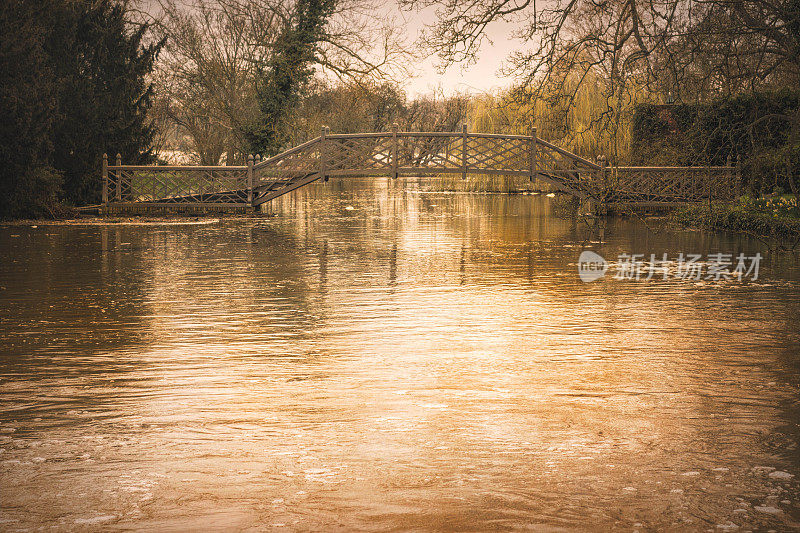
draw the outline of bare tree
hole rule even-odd
[[[269,68],[279,38],[293,22],[295,3],[278,0],[196,0],[189,4],[175,0],[158,0],[158,6],[147,11],[167,41],[158,73],[159,96],[166,101],[162,104],[171,123],[178,125],[203,163],[216,165],[225,153],[228,163],[241,162],[251,147],[248,135],[263,119],[257,98],[259,75]],[[404,73],[407,49],[389,21],[377,19],[375,6],[368,0],[339,0],[313,53],[311,68],[318,76],[348,79],[381,80]]]
[[[158,80],[159,96],[166,101],[167,117],[189,137],[191,146],[203,164],[218,164],[224,152],[229,165],[247,151],[247,142],[243,134],[250,122],[257,116],[253,78],[255,66],[264,59],[265,48],[277,35],[278,15],[275,9],[245,11],[242,7],[222,0],[198,0],[190,7],[173,0],[162,0],[158,11],[152,14],[162,35],[166,40],[165,52],[159,65]]]

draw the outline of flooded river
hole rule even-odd
[[[654,233],[638,220],[609,222],[601,245],[598,230],[552,215],[552,200],[546,197],[424,193],[412,183],[332,180],[275,201],[274,217],[194,225],[4,226],[0,235],[0,530],[306,530],[781,531],[800,529],[800,261],[742,236],[666,230]],[[757,280],[616,279],[611,275],[587,284],[577,276],[578,255],[588,248],[615,262],[621,253],[763,254]]]

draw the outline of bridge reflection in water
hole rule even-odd
[[[4,356],[0,360],[0,529],[239,530],[462,530],[693,531],[738,526],[740,530],[791,530],[800,519],[798,478],[769,477],[771,471],[798,475],[798,391],[800,379],[800,268],[790,255],[767,261],[756,283],[625,282],[611,279],[585,284],[578,279],[575,261],[593,233],[552,215],[545,197],[431,193],[381,180],[355,179],[312,185],[273,201],[274,217],[198,225],[20,226],[0,228],[0,247],[11,260],[0,262],[0,318]],[[742,236],[664,231],[654,236],[635,220],[609,220],[606,243],[592,246],[608,258],[623,252],[734,251],[768,254],[762,244]]]

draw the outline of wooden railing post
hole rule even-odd
[[[725,192],[722,196],[729,194],[731,190],[735,191],[735,187],[732,182],[735,177],[735,169],[732,163],[732,155],[729,153],[726,158],[727,176],[727,181],[725,185]],[[713,192],[711,190],[714,184],[710,178],[711,185],[710,186],[710,197]]]
[[[462,179],[466,181],[467,173],[467,146],[468,128],[466,123],[462,123],[462,128]]]
[[[253,189],[254,159],[252,154],[249,154],[247,160],[247,202],[250,207],[253,207]]]
[[[608,169],[608,165],[606,155],[602,155],[598,158],[600,159],[601,173],[601,178],[604,190],[606,190],[609,188]]]
[[[600,183],[602,194],[600,209],[600,212],[604,214],[606,211],[606,200],[610,193],[610,188],[608,174],[607,159],[603,154],[598,157],[598,162],[601,168],[600,171]]]
[[[326,138],[328,129],[327,126],[322,126],[320,135],[319,158],[319,173],[324,182],[328,181],[327,171],[326,150],[326,144],[327,146]]]
[[[108,203],[108,188],[109,184],[108,179],[108,156],[105,152],[102,157],[102,180],[103,184],[102,195],[102,203],[107,206]]]
[[[396,122],[392,124],[392,152],[391,156],[392,160],[392,178],[397,180],[398,176],[398,131],[399,127]]]
[[[741,160],[741,155],[737,154],[735,173],[735,189],[737,199],[741,195],[742,183]]]
[[[122,164],[121,159],[121,154],[117,152],[116,159],[116,168],[117,166],[116,175],[116,200],[121,203],[122,197],[122,172],[120,168]]]
[[[537,130],[536,126],[532,126],[531,130],[530,151],[529,171],[530,173],[529,181],[533,182],[537,174]]]

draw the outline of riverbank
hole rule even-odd
[[[798,205],[798,198],[790,195],[775,196],[756,199],[744,198],[733,204],[703,204],[686,206],[671,213],[671,219],[681,225],[692,228],[730,231],[783,240],[800,240],[800,209]]]

